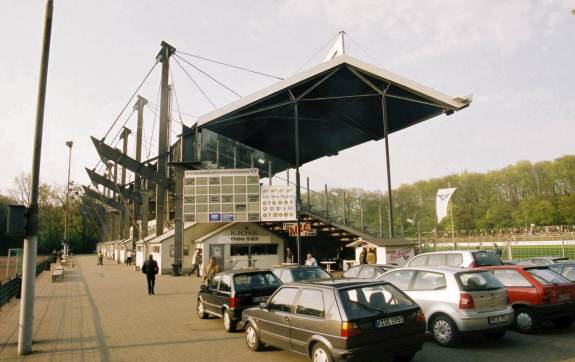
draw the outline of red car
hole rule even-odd
[[[538,331],[542,321],[549,320],[556,326],[566,328],[571,325],[575,317],[575,284],[546,266],[507,265],[503,266],[493,266],[479,268],[492,272],[495,277],[499,279],[507,289],[509,302],[515,310],[515,324],[518,330],[525,333],[534,333]]]

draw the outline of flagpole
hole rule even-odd
[[[450,203],[450,215],[452,227],[452,239],[454,246],[454,250],[457,250],[457,246],[455,240],[454,226],[453,213],[453,208],[452,199],[451,197],[449,201]],[[450,182],[449,184],[448,182],[448,187],[451,188]]]

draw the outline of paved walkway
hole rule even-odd
[[[156,296],[148,296],[145,277],[142,273],[133,271],[130,267],[109,262],[103,266],[96,266],[96,256],[80,256],[75,259],[75,266],[66,268],[64,283],[51,283],[51,273],[45,271],[37,278],[34,327],[34,353],[21,359],[27,360],[52,361],[215,361],[228,359],[248,361],[304,361],[290,352],[276,351],[271,357],[268,353],[254,354],[244,344],[243,333],[225,333],[220,319],[200,320],[195,316],[195,298],[201,278],[185,277],[157,276]],[[16,360],[19,308],[19,301],[14,299],[0,309],[0,360]]]
[[[64,283],[51,283],[51,273],[43,272],[37,280],[34,327],[34,354],[19,359],[16,354],[19,310],[19,301],[15,299],[0,309],[0,361],[174,361],[237,361],[262,362],[287,361],[302,362],[307,360],[292,353],[271,348],[259,353],[250,352],[245,344],[242,332],[225,333],[220,319],[199,320],[195,313],[195,297],[201,281],[197,277],[158,276],[155,296],[148,296],[144,274],[131,270],[129,266],[108,263],[103,266],[96,266],[96,256],[80,256],[75,259],[75,266],[67,268]],[[417,354],[413,362],[458,361],[479,362],[490,361],[507,362],[526,361],[549,362],[575,360],[575,325],[568,330],[548,329],[536,336],[524,335],[511,332],[500,341],[494,342],[484,339],[471,339],[460,348],[450,349],[440,347],[430,342],[425,343],[423,350]]]

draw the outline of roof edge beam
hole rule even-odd
[[[334,69],[321,79],[314,84],[295,99],[296,102],[299,101],[308,94],[320,85],[327,80],[341,68],[337,67]],[[291,90],[290,93],[291,95]]]

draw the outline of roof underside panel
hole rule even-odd
[[[407,86],[375,75],[360,67],[343,62],[335,63],[335,65],[292,83],[288,83],[283,87],[275,87],[273,91],[245,102],[226,113],[222,113],[200,126],[288,162],[291,166],[295,166],[295,102],[297,100],[300,147],[300,163],[304,164],[322,157],[334,155],[343,150],[373,140],[381,140],[384,136],[383,118],[385,109],[390,134],[458,107],[444,103],[446,98],[437,99],[420,89],[411,89]]]

